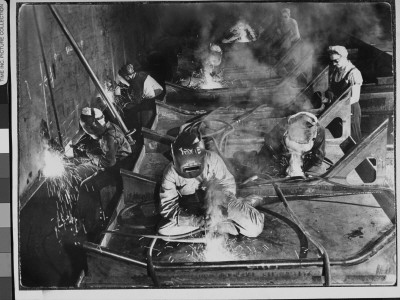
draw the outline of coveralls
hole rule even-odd
[[[281,42],[281,47],[286,50],[290,48],[292,44],[300,39],[300,35],[297,22],[294,18],[290,18],[285,22],[284,23],[281,19],[278,24],[277,33],[281,36],[282,44]]]
[[[329,87],[328,91],[332,92],[334,96],[332,102],[336,101],[346,90],[352,86],[357,85],[362,85],[363,79],[360,71],[359,71],[349,60],[344,68],[339,68],[335,67],[333,71],[329,77]],[[359,98],[357,99],[352,98],[351,109],[351,135],[355,142],[357,143],[361,141],[362,137],[360,125],[361,123],[361,109],[359,103]],[[345,95],[343,99],[351,96],[351,88],[347,95]]]
[[[100,192],[104,187],[115,186],[118,192],[122,190],[122,180],[120,174],[120,169],[131,169],[133,166],[132,150],[121,129],[116,125],[108,121],[105,126],[106,130],[99,140],[99,144],[100,148],[98,153],[87,153],[93,165],[99,167],[99,170],[82,182],[80,186],[76,210],[78,216],[83,222],[86,231],[89,235],[94,233],[102,225],[100,221],[101,210],[105,211],[106,215],[112,213],[114,201],[118,199],[112,199],[107,203],[102,203],[100,195]]]
[[[161,208],[161,214],[164,218],[159,229],[159,233],[163,235],[176,235],[191,232],[199,227],[192,226],[179,225],[178,218],[180,214],[191,213],[201,215],[202,211],[202,200],[197,197],[186,197],[184,196],[194,195],[199,189],[202,182],[206,180],[220,180],[226,194],[231,198],[227,206],[227,217],[239,225],[239,232],[244,235],[251,237],[257,236],[263,231],[264,215],[247,203],[235,197],[236,191],[236,184],[233,176],[228,170],[224,162],[220,156],[214,152],[206,150],[203,173],[194,178],[184,178],[177,173],[172,163],[169,164],[164,171],[160,192]]]

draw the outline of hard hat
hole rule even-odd
[[[317,126],[318,120],[316,116],[311,113],[307,112],[300,112],[296,114],[289,117],[287,127],[287,137],[291,140],[299,144],[307,144],[311,142],[315,138],[317,134]]]
[[[171,149],[174,167],[179,175],[185,178],[193,178],[199,176],[202,172],[204,168],[204,160],[206,152],[203,140],[197,134],[186,131],[181,133],[171,145]]]
[[[106,129],[105,126],[105,121],[103,113],[99,110],[99,109],[95,108],[86,107],[82,109],[82,112],[80,116],[80,124],[85,132],[95,139],[99,139]]]

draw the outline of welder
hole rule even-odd
[[[351,136],[357,144],[362,138],[361,130],[360,126],[361,122],[361,109],[359,103],[361,87],[363,80],[361,73],[352,63],[348,58],[348,52],[346,48],[342,46],[329,46],[328,51],[333,67],[329,75],[329,87],[322,100],[328,106],[340,98],[342,100],[350,98],[351,110]]]
[[[116,187],[117,192],[122,190],[122,180],[120,176],[120,169],[131,169],[133,166],[132,148],[120,128],[113,123],[105,121],[104,116],[100,110],[95,108],[86,107],[82,109],[80,117],[80,124],[85,132],[93,140],[97,142],[97,147],[88,147],[85,151],[91,163],[97,170],[94,174],[83,181],[80,186],[76,209],[77,217],[82,221],[89,240],[94,240],[98,232],[102,225],[101,218],[103,211],[106,215],[111,215],[114,203],[112,199],[101,199],[100,192],[103,188],[111,186]]]
[[[241,151],[234,154],[234,159],[241,164],[250,168],[252,172],[259,173],[266,173],[273,176],[306,177],[305,172],[313,173],[313,175],[319,175],[325,171],[323,164],[325,153],[325,129],[320,125],[316,116],[308,112],[300,112],[293,115],[279,123],[269,132],[264,137],[265,142],[259,152],[254,151],[249,153]]]
[[[284,53],[296,42],[300,39],[300,33],[298,27],[297,21],[291,17],[290,8],[283,8],[280,13],[280,17],[277,26],[276,31],[275,44],[280,48],[280,52]]]
[[[255,41],[257,38],[255,33],[252,27],[242,18],[240,18],[238,22],[232,27],[230,28],[228,37],[223,39],[222,43],[226,44],[231,43],[246,43]]]
[[[218,225],[218,233],[223,234],[228,233],[234,235],[241,234],[250,237],[257,237],[263,231],[264,217],[255,207],[261,203],[261,197],[251,195],[245,198],[236,198],[236,185],[234,177],[227,168],[223,160],[217,153],[205,149],[204,142],[198,134],[187,131],[182,131],[171,145],[172,162],[168,165],[164,171],[160,192],[161,208],[161,214],[163,218],[159,227],[159,233],[163,235],[177,235],[191,232],[207,224],[209,215],[206,214],[208,208],[205,204],[205,194],[210,186],[210,182],[219,182],[220,191],[215,191],[218,196],[210,201],[219,201],[218,205],[213,206],[221,210],[226,219]]]
[[[203,62],[202,61],[203,72],[205,76],[209,76],[213,79],[211,80],[216,82],[221,81],[221,72],[222,74],[221,66],[223,53],[221,47],[216,44],[212,43],[211,42],[208,48],[208,51],[205,52]]]
[[[163,90],[162,86],[158,83],[146,72],[140,71],[141,65],[136,61],[125,64],[118,72],[118,80],[119,88],[116,89],[115,93],[123,98],[124,121],[129,130],[136,129],[136,130],[140,137],[141,127],[150,128],[154,119],[156,112],[156,107],[155,100],[162,96]]]

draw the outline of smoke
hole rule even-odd
[[[218,224],[227,220],[227,206],[229,199],[224,192],[224,188],[220,181],[214,178],[210,180],[203,182],[202,186],[206,191],[204,199],[205,203],[206,215],[208,219],[208,225],[210,229],[210,232],[216,232]]]

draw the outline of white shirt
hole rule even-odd
[[[143,89],[143,93],[142,97],[145,99],[155,98],[155,90],[158,89],[163,90],[162,86],[155,81],[157,80],[153,79],[150,75],[148,75],[145,80]],[[117,77],[117,81],[123,83],[128,86],[130,85],[124,78],[119,75]],[[115,95],[119,95],[121,94],[120,87],[115,88]]]

